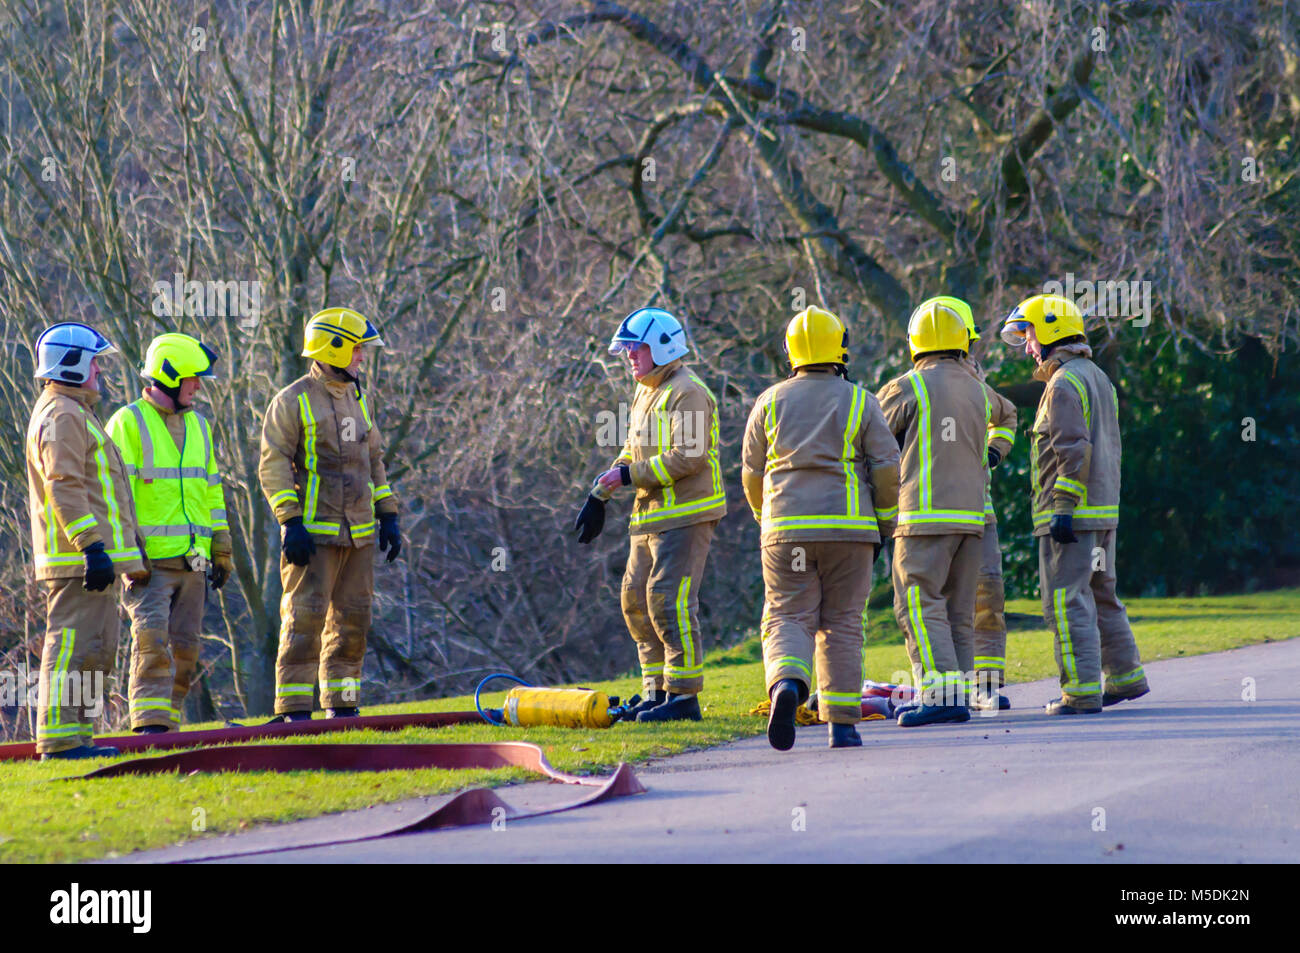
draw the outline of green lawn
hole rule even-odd
[[[110,856],[173,844],[209,834],[242,830],[261,823],[287,821],[423,795],[444,793],[475,785],[500,785],[535,777],[521,769],[456,772],[433,770],[356,773],[295,772],[122,778],[50,784],[49,780],[79,774],[108,762],[92,761],[75,764],[0,763],[0,862],[63,862]],[[706,716],[702,723],[655,725],[620,724],[604,732],[553,728],[507,729],[482,724],[389,733],[363,732],[347,736],[349,741],[399,742],[525,740],[539,744],[556,767],[573,773],[599,772],[620,761],[638,762],[762,733],[766,722],[747,713],[763,696],[761,653],[756,635],[731,648],[712,654],[706,674]],[[1226,597],[1131,600],[1127,603],[1144,661],[1196,654],[1300,636],[1300,588]],[[1009,603],[1008,679],[1014,683],[1056,675],[1050,633],[1043,627],[1037,602],[1018,600]],[[868,640],[866,677],[887,681],[908,667],[900,634],[889,610],[873,610]],[[366,714],[472,709],[472,699],[463,696],[410,704],[367,707]],[[637,678],[627,678],[590,685],[625,697],[640,689]],[[341,739],[338,735],[291,740],[296,743],[327,743]],[[498,705],[504,691],[488,697]]]

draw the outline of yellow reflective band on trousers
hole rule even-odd
[[[920,601],[920,586],[912,586],[907,588],[908,611],[913,630],[913,637],[916,642],[921,659],[923,672],[928,673],[933,672],[935,668],[932,647],[929,640],[923,617]]]
[[[62,642],[47,689],[47,719],[45,724],[37,724],[37,737],[65,737],[81,734],[86,728],[78,723],[65,724],[60,719],[61,704],[67,679],[69,662],[72,655],[76,636],[75,628],[64,627],[62,631]]]
[[[1083,696],[1098,694],[1100,686],[1097,682],[1080,683],[1078,679],[1077,664],[1071,637],[1065,601],[1066,589],[1059,588],[1053,591],[1053,603],[1062,661],[1067,677],[1067,682],[1062,687],[1063,693],[1068,695]]]
[[[318,425],[311,410],[308,394],[304,392],[297,396],[304,437],[305,458],[304,465],[307,472],[307,497],[303,504],[303,519],[305,528],[310,531],[333,535],[341,529],[338,523],[317,522],[315,518],[319,499],[319,462],[316,449]]]
[[[697,662],[697,653],[690,618],[689,604],[691,580],[691,576],[683,576],[679,583],[675,604],[676,620],[683,651],[683,665],[679,667],[665,665],[664,672],[669,679],[676,677],[682,679],[697,677],[703,675],[703,664]]]
[[[771,672],[788,666],[798,669],[803,675],[808,684],[812,684],[810,665],[801,658],[792,656],[782,656],[774,659],[767,663],[768,673],[767,677],[770,682],[772,677]]]
[[[932,523],[955,523],[982,527],[985,521],[985,513],[980,511],[936,510],[932,509],[932,481],[933,459],[931,436],[931,408],[928,390],[921,375],[912,370],[906,376],[916,397],[919,415],[917,427],[920,462],[920,482],[919,509],[915,511],[901,511],[897,521],[901,525]],[[986,391],[985,395],[986,423],[991,412]],[[887,518],[883,510],[879,515],[883,518]]]
[[[824,702],[829,705],[861,708],[862,700],[860,693],[850,692],[840,692],[820,691],[818,699],[819,703]]]
[[[977,669],[992,670],[1005,670],[1005,657],[975,656],[974,662]]]
[[[1145,679],[1145,675],[1144,668],[1140,666],[1138,668],[1124,675],[1112,677],[1108,680],[1111,686],[1120,687],[1139,682]]]
[[[313,692],[313,684],[309,683],[287,683],[277,686],[276,690],[277,696],[301,696],[305,695],[310,696]]]

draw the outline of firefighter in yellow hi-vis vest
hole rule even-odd
[[[814,659],[817,671],[819,715],[829,723],[829,747],[860,747],[862,656],[873,565],[883,539],[892,535],[897,512],[899,450],[873,394],[847,380],[848,335],[844,324],[833,313],[813,306],[793,317],[786,330],[786,345],[792,376],[761,393],[749,416],[743,440],[742,479],[746,499],[760,524],[765,601],[762,636],[766,683],[771,705],[767,739],[776,750],[788,750],[794,745],[796,707],[809,696]]]
[[[1005,320],[1001,335],[1009,345],[1025,348],[1038,365],[1033,377],[1046,383],[1032,430],[1031,469],[1033,533],[1039,538],[1040,587],[1045,618],[1055,633],[1062,698],[1047,705],[1047,714],[1062,715],[1100,712],[1103,707],[1148,694],[1149,687],[1123,603],[1118,599],[1115,563],[1120,494],[1121,445],[1116,390],[1106,374],[1091,360],[1082,315],[1072,300],[1058,295],[1037,295],[1021,302]]]
[[[359,715],[360,681],[373,600],[373,562],[375,542],[391,563],[401,550],[396,498],[385,474],[381,437],[371,408],[357,380],[365,346],[383,346],[376,327],[356,311],[332,307],[313,316],[306,325],[303,356],[314,359],[310,372],[274,396],[263,424],[259,475],[263,491],[283,528],[281,630],[276,671],[275,713],[290,721],[310,719],[315,685],[319,676],[321,704],[330,718]]]
[[[637,721],[699,720],[702,716],[697,697],[704,683],[704,656],[698,616],[699,590],[713,534],[727,507],[718,453],[719,425],[716,399],[705,384],[682,360],[689,351],[681,322],[663,309],[643,308],[625,318],[611,341],[610,352],[625,354],[637,385],[626,443],[583,506],[575,527],[580,542],[589,543],[603,528],[605,500],[622,485],[637,487],[629,524],[631,544],[620,596],[624,618],[637,647],[646,698],[635,710]]]
[[[103,706],[104,680],[113,668],[120,630],[117,575],[122,574],[137,584],[148,581],[148,570],[137,529],[134,507],[122,458],[93,411],[99,398],[97,357],[116,350],[101,334],[84,324],[64,323],[47,328],[38,339],[36,377],[46,383],[34,407],[26,438],[26,460],[36,573],[46,596],[46,631],[41,662],[36,745],[43,759],[97,757],[117,754],[117,749],[92,746],[93,721]]]
[[[210,424],[191,407],[203,379],[214,377],[215,353],[188,334],[168,333],[156,337],[149,346],[141,374],[149,383],[140,399],[116,411],[106,429],[123,456],[152,573],[149,585],[128,587],[123,600],[132,621],[130,704],[131,727],[139,733],[156,733],[179,728],[181,712],[198,663],[206,584],[210,572],[213,589],[221,589],[233,567],[224,498]]]

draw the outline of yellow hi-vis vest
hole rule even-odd
[[[192,547],[210,559],[213,532],[228,529],[223,491],[214,455],[210,429],[205,419],[193,410],[185,412],[182,446],[178,448],[161,415],[147,400],[140,399],[116,411],[106,428],[122,454],[136,507],[140,534],[145,540],[146,553],[152,560],[185,555]]]

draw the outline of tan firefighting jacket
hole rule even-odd
[[[878,394],[885,421],[902,446],[899,512],[896,536],[960,534],[982,535],[985,518],[985,503],[988,475],[986,450],[994,396],[990,388],[974,378],[961,359],[930,355],[917,359],[911,371],[887,383]]]
[[[637,489],[629,524],[630,535],[653,533],[720,519],[726,512],[726,500],[719,458],[719,423],[717,403],[710,389],[679,359],[657,369],[639,381],[630,414],[628,436],[622,450],[611,466],[628,463],[632,483]]]
[[[875,543],[892,535],[898,510],[899,452],[875,397],[870,392],[830,372],[800,369],[795,376],[766,389],[756,402],[747,422],[742,449],[742,482],[749,505],[760,524],[763,544],[802,541],[858,541]]]
[[[990,387],[990,398],[991,414],[988,426],[988,447],[997,450],[1002,460],[1006,459],[1014,442],[1017,424],[1017,414],[1014,404]],[[982,384],[986,381],[986,373],[978,361],[968,356],[962,363]],[[985,524],[997,522],[989,489],[986,486],[985,503]]]
[[[1115,529],[1119,523],[1121,441],[1118,418],[1118,401],[1114,386],[1104,372],[1090,359],[1092,350],[1082,343],[1060,346],[1036,371],[1034,377],[1047,383],[1033,424],[1031,467],[1034,535],[1047,535],[1053,513],[1072,514],[1074,529],[1091,530]]]
[[[92,409],[100,397],[96,391],[48,382],[35,403],[26,438],[26,458],[33,543],[37,580],[81,577],[85,571],[82,550],[96,542],[102,542],[116,572],[124,575],[142,573],[146,563],[138,545],[136,515],[126,471],[119,452]]]
[[[382,442],[367,401],[357,385],[314,363],[309,373],[279,392],[272,400],[263,423],[259,476],[263,492],[281,524],[298,515],[318,543],[361,546],[374,543],[378,514],[397,513],[397,501],[387,479],[382,458]]]

